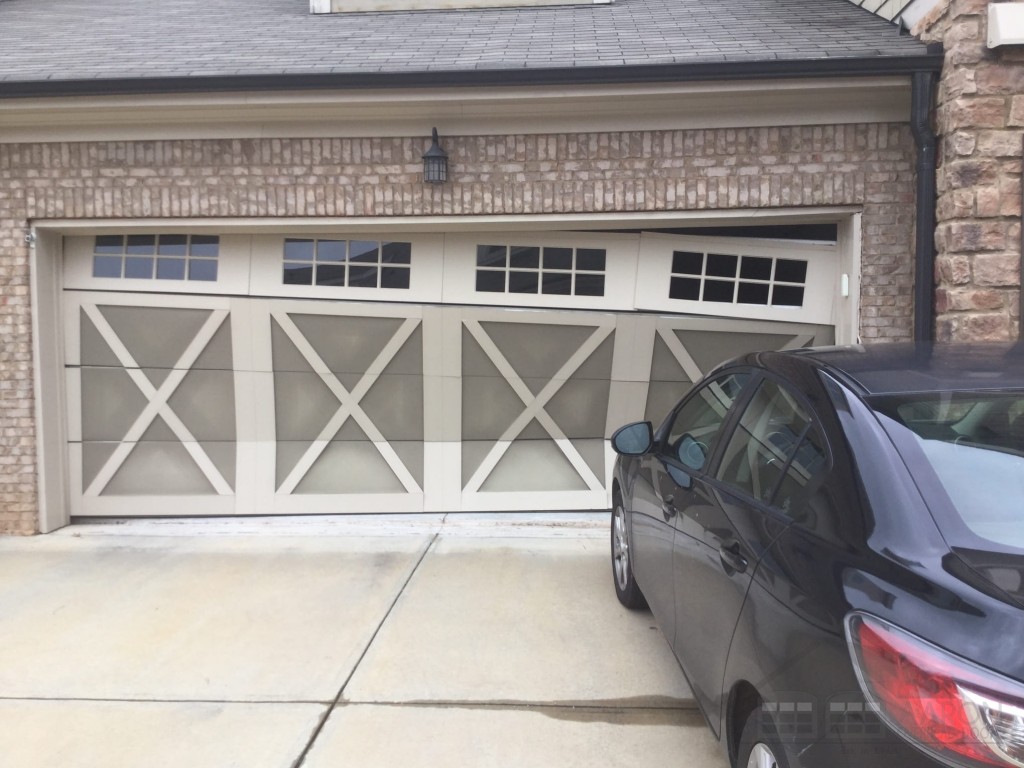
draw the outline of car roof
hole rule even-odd
[[[880,343],[882,344],[809,348],[781,354],[806,361],[833,373],[846,383],[859,389],[862,395],[872,395],[927,392],[1016,389],[1024,387],[1024,343],[945,344],[937,343]]]

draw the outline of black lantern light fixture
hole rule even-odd
[[[448,175],[448,154],[439,146],[437,128],[432,128],[432,143],[429,149],[423,155],[423,178],[425,183],[437,184],[446,182]]]

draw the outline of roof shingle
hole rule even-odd
[[[750,63],[785,60],[859,59],[924,56],[925,46],[911,37],[899,37],[895,27],[844,0],[617,0],[614,4],[495,9],[313,15],[304,0],[0,0],[0,83],[252,76],[430,73],[702,64],[710,62]]]

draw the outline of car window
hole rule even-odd
[[[1024,495],[1024,391],[949,392],[872,397],[868,403],[885,418],[882,422],[912,467],[924,458],[934,471],[935,480],[917,477],[922,490],[932,507],[939,507],[944,494],[964,524],[976,535],[993,542],[1024,550],[1024,520],[1019,501]],[[956,536],[944,520],[938,520],[946,536]]]
[[[717,475],[718,479],[763,502],[772,504],[793,516],[821,483],[829,466],[824,441],[806,409],[792,393],[772,380],[764,380],[748,404],[726,448]]]
[[[716,439],[729,409],[750,377],[749,372],[737,372],[718,377],[706,384],[689,398],[674,415],[671,425],[661,446],[661,453],[671,459],[680,462],[689,469],[700,470],[705,466],[714,448]]]

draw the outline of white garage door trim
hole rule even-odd
[[[673,330],[726,329],[729,333],[753,330],[750,323],[695,316],[620,313],[624,310],[679,310],[679,302],[663,294],[676,250],[696,248],[707,239],[590,232],[489,232],[447,234],[401,234],[414,245],[410,289],[371,292],[380,302],[361,304],[350,299],[369,297],[367,289],[332,286],[282,286],[284,236],[223,235],[216,285],[91,278],[92,238],[66,238],[66,318],[69,458],[71,488],[82,488],[81,375],[75,340],[80,338],[79,317],[87,303],[110,300],[124,306],[206,307],[233,331],[232,369],[243,373],[233,382],[238,431],[236,495],[225,493],[198,442],[185,448],[217,492],[207,496],[118,497],[113,499],[72,493],[73,515],[204,514],[289,514],[328,512],[548,509],[588,509],[606,506],[611,454],[604,444],[603,457],[583,456],[547,410],[547,403],[605,339],[613,337],[603,438],[617,425],[643,416],[650,389],[649,375],[658,344],[678,362],[682,377],[691,379],[699,369]],[[284,328],[289,311],[336,316],[340,306],[346,315],[402,317],[405,330],[423,332],[423,397],[441,405],[433,415],[425,415],[422,481],[407,472],[382,435],[367,432],[377,451],[401,482],[403,494],[289,494],[316,459],[315,446],[276,489],[274,445],[272,361],[268,341],[270,316]],[[607,253],[604,297],[479,293],[474,284],[477,246],[489,244],[537,248],[601,248]],[[466,470],[462,429],[462,358],[455,336],[465,334],[473,339],[518,399],[521,413],[487,449],[481,461]],[[793,322],[768,324],[765,329],[779,336],[779,345],[802,346],[817,333],[802,323],[813,318],[816,326],[834,326],[839,250],[834,246],[715,239],[714,252],[768,259],[800,255],[831,261],[828,279],[810,269],[805,294],[820,299],[809,307],[759,307],[754,310]],[[546,387],[530,389],[486,329],[487,324],[589,328],[584,346],[566,350],[561,370],[553,371]],[[582,485],[574,490],[487,490],[485,484],[514,446],[528,414],[542,429],[530,439],[550,440]],[[358,398],[374,384],[373,375],[344,386],[293,327],[289,336],[321,382],[336,395],[334,420],[374,421],[358,410]],[[146,387],[144,375],[137,371],[127,374],[151,403],[150,412],[165,413],[173,384]],[[175,436],[185,445],[188,432],[176,424]],[[119,359],[126,370],[134,368],[130,354]],[[389,356],[384,348],[377,367],[383,371]],[[730,306],[733,317],[742,317],[746,307]],[[187,368],[189,356],[181,354],[179,367]],[[203,352],[200,338],[189,355]],[[331,442],[326,434],[312,445]],[[364,232],[351,239],[373,239]],[[280,298],[256,298],[275,292]],[[640,290],[645,282],[657,290]],[[492,308],[468,306],[487,302]],[[544,264],[536,268],[543,280]],[[179,381],[188,370],[173,375]]]

